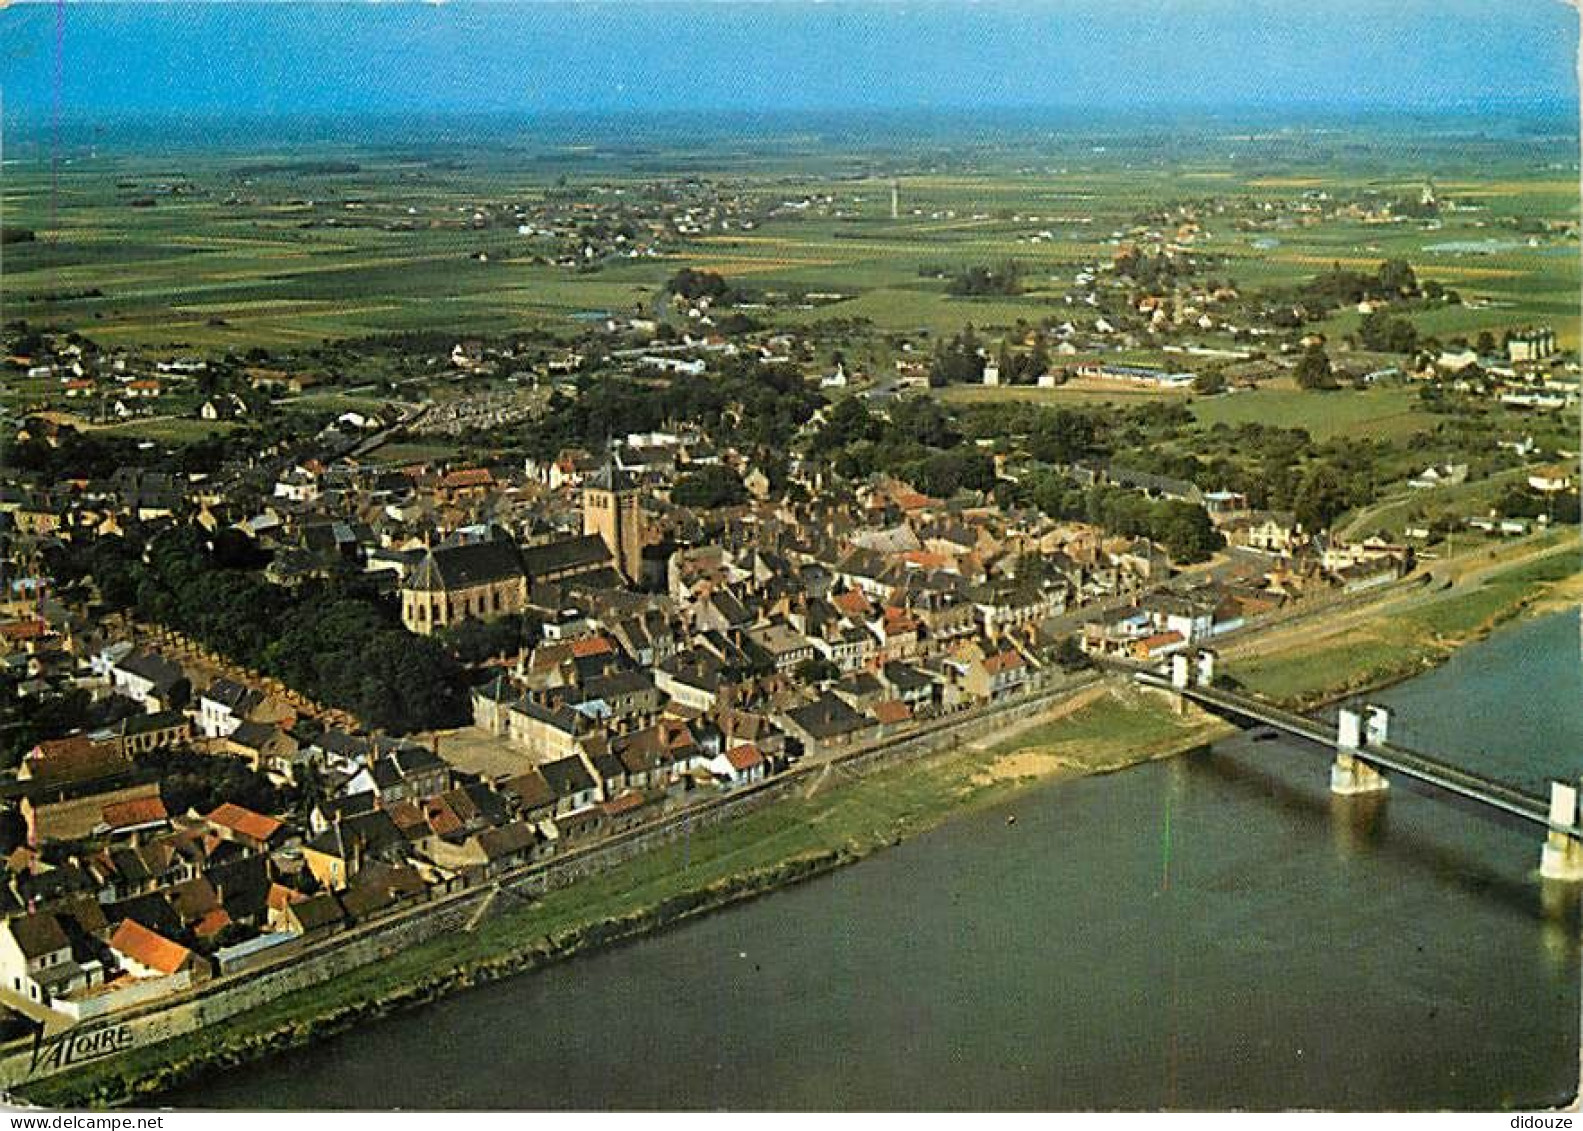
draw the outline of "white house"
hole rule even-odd
[[[732,787],[737,787],[761,780],[767,775],[767,761],[757,747],[751,744],[740,744],[724,751],[708,762],[708,770],[718,780]]]

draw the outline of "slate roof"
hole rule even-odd
[[[53,914],[43,913],[35,913],[12,918],[8,924],[12,935],[25,956],[31,959],[69,947],[70,942],[62,926]]]
[[[533,579],[574,570],[591,570],[610,565],[611,559],[609,549],[598,534],[590,534],[529,547],[520,552],[521,571]]]
[[[861,730],[870,725],[870,721],[833,694],[825,694],[813,703],[786,711],[787,716],[804,732],[817,739],[831,738]]]
[[[407,578],[406,588],[425,591],[444,591],[497,582],[521,577],[524,571],[523,554],[513,542],[504,539],[430,550]]]
[[[566,797],[576,793],[591,790],[596,787],[596,783],[579,758],[572,756],[541,764],[538,768],[544,779],[558,797]]]

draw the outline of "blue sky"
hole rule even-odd
[[[966,3],[958,0],[744,0],[675,0],[512,3],[452,0],[443,4],[302,3],[16,4],[0,10],[0,85],[9,126],[35,126],[58,106],[63,117],[267,115],[634,111],[963,110],[981,106],[1043,109],[1260,108],[1553,109],[1575,101],[1576,12],[1556,0],[1058,0]]]

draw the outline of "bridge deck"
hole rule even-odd
[[[1569,836],[1583,838],[1583,826],[1550,821],[1547,801],[1522,792],[1510,785],[1413,750],[1387,743],[1367,746],[1351,753],[1364,763],[1381,770],[1395,772]],[[1333,728],[1316,720],[1243,695],[1194,685],[1183,692],[1188,698],[1213,711],[1228,712],[1306,740],[1333,747],[1336,737]],[[1140,680],[1151,685],[1172,688],[1170,681],[1151,673],[1137,673]]]

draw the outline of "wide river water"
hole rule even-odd
[[[1477,1108],[1548,1105],[1570,1098],[1579,1079],[1579,892],[1538,880],[1539,832],[1398,782],[1384,799],[1333,799],[1326,754],[1316,748],[1240,735],[1204,753],[1100,777],[1048,783],[995,810],[974,813],[832,875],[607,952],[467,992],[311,1047],[215,1076],[165,1098],[171,1106],[237,1108],[669,1109]],[[1583,775],[1583,690],[1577,617],[1568,613],[1514,624],[1444,666],[1376,697],[1397,708],[1397,739],[1540,792],[1548,777]]]

